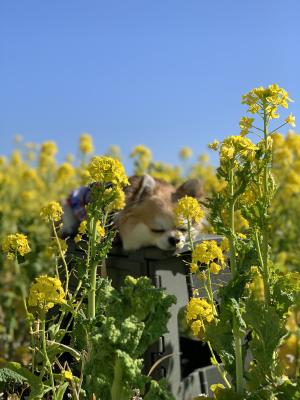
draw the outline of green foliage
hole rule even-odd
[[[137,279],[127,277],[122,288],[118,290],[112,288],[110,282],[105,279],[100,279],[98,285],[98,296],[102,301],[98,303],[95,320],[90,329],[91,344],[93,348],[90,359],[86,362],[85,373],[85,390],[89,393],[94,393],[102,399],[109,399],[112,383],[116,377],[114,371],[117,362],[122,372],[121,384],[123,396],[128,397],[134,387],[143,389],[149,378],[142,376],[141,372],[143,365],[142,355],[147,348],[166,332],[166,324],[170,315],[168,310],[175,301],[174,296],[166,295],[164,291],[154,288],[148,278],[142,277]],[[86,327],[81,326],[86,323],[81,319],[76,319],[73,333],[75,343],[77,338]]]

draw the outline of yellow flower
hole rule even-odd
[[[251,266],[250,270],[251,274],[251,281],[247,284],[246,288],[247,287],[249,291],[251,296],[256,300],[261,302],[264,301],[265,297],[264,284],[263,278],[259,269],[257,266]]]
[[[261,87],[255,88],[246,94],[242,96],[242,104],[248,105],[248,111],[253,114],[258,113],[260,109],[264,108],[269,115],[269,119],[278,118],[277,110],[279,106],[286,108],[288,108],[288,102],[293,101],[288,97],[288,93],[282,88],[280,88],[277,84],[273,84],[266,87]]]
[[[21,195],[21,198],[25,203],[30,202],[34,199],[36,198],[37,194],[35,191],[31,190],[29,190],[21,192],[20,197]]]
[[[199,336],[198,335],[202,327],[204,327],[205,323],[209,323],[213,321],[214,318],[213,311],[211,304],[207,302],[207,300],[196,297],[190,298],[190,300],[186,308],[186,316],[187,322],[190,326],[195,336]]]
[[[61,164],[57,171],[56,178],[56,180],[62,180],[60,181],[67,180],[73,176],[74,176],[75,172],[74,168],[73,167],[70,163],[66,162],[65,162]]]
[[[121,161],[122,157],[121,154],[121,150],[119,146],[115,145],[111,145],[108,150],[108,151],[106,155],[118,160]]]
[[[21,153],[17,150],[16,150],[12,152],[11,157],[11,164],[15,166],[20,166],[22,164],[22,160]]]
[[[137,156],[144,157],[150,159],[152,158],[152,154],[151,150],[147,147],[143,145],[139,145],[134,147],[130,155],[131,158],[133,158]]]
[[[96,231],[98,236],[102,238],[103,237],[105,236],[105,230],[103,226],[101,225],[100,221],[97,221],[96,224]]]
[[[65,294],[60,279],[56,277],[55,278],[43,275],[36,278],[29,291],[28,302],[29,306],[38,307],[44,311],[46,311],[51,308],[56,304],[61,304],[65,302],[64,298]]]
[[[286,123],[293,127],[295,127],[296,126],[295,121],[295,116],[291,115],[293,114],[291,112],[290,114],[285,120]]]
[[[73,379],[73,375],[71,371],[66,370],[62,370],[61,372],[61,376],[62,375],[64,379],[68,380],[72,380]]]
[[[216,395],[218,395],[218,393],[219,393],[226,388],[225,387],[223,384],[213,384],[210,386],[210,390]]]
[[[222,251],[228,251],[229,249],[229,241],[227,237],[224,237],[224,238],[220,244],[220,247]]]
[[[222,268],[220,265],[214,262],[212,262],[211,264],[210,262],[209,268],[210,272],[212,272],[214,274],[218,274]]]
[[[150,163],[152,159],[152,153],[150,149],[142,145],[137,145],[139,146],[134,147],[130,155],[131,158],[136,158],[135,163],[134,161],[135,167],[134,174],[140,175],[144,174],[149,169]]]
[[[81,235],[84,235],[86,232],[87,226],[87,222],[85,219],[83,222],[82,220],[79,226],[78,231]]]
[[[179,154],[180,158],[184,160],[188,160],[187,159],[191,158],[193,153],[191,148],[187,147],[183,147],[180,151]]]
[[[240,120],[240,124],[241,134],[243,136],[247,134],[251,128],[254,120],[254,118],[244,117],[243,116]]]
[[[7,253],[7,257],[10,259],[14,259],[17,253],[23,256],[31,251],[30,247],[29,246],[27,237],[25,235],[17,233],[18,234],[11,234],[9,235],[5,238],[4,239],[2,243],[2,248],[5,253]]]
[[[195,273],[198,272],[199,268],[197,264],[198,263],[191,263],[190,266],[190,271],[191,273]]]
[[[42,208],[40,214],[43,220],[48,221],[52,221],[50,220],[56,221],[60,221],[61,217],[63,213],[63,210],[61,206],[58,202],[54,201],[51,201],[43,207]]]
[[[222,145],[220,154],[221,158],[222,159],[224,160],[228,159],[232,159],[234,155],[234,147],[232,146],[228,146]]]
[[[240,157],[247,161],[253,161],[255,157],[256,152],[259,148],[248,138],[239,135],[237,136],[230,136],[225,139],[222,144],[220,148],[220,153],[221,161],[225,161],[230,160],[236,157]]]
[[[110,157],[104,156],[94,156],[90,162],[87,169],[90,174],[90,182],[99,182],[104,184],[109,183],[114,185],[123,187],[129,184],[124,168],[121,163],[117,160]]]
[[[108,211],[110,212],[123,209],[125,206],[125,194],[123,190],[119,187],[118,186],[113,188],[109,188],[104,191],[104,196],[109,204],[108,207]]]
[[[209,265],[211,262],[215,262],[216,260],[220,262],[223,267],[224,263],[224,257],[221,248],[217,245],[216,241],[212,240],[213,241],[204,241],[196,246],[192,253],[192,262],[197,263]]]
[[[50,141],[42,144],[40,152],[41,151],[43,153],[48,155],[49,156],[54,156],[57,152],[57,147],[55,142],[51,141]]]
[[[91,154],[94,150],[92,138],[88,133],[82,133],[80,137],[80,146],[79,144],[80,149],[83,154]]]
[[[219,141],[217,140],[213,140],[215,141],[211,143],[207,146],[211,149],[214,150],[218,150],[219,146]]]
[[[180,199],[179,199],[177,204],[174,210],[177,221],[177,225],[179,225],[188,222],[186,221],[190,221],[190,223],[196,222],[196,223],[200,221],[203,217],[204,213],[198,201],[194,198],[187,195]]]

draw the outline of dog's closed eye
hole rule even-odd
[[[157,229],[151,228],[151,231],[155,233],[164,233],[167,231],[164,229]]]
[[[177,228],[177,230],[183,233],[185,233],[189,230],[186,228]]]

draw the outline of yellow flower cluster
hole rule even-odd
[[[265,110],[267,113],[269,119],[274,119],[279,117],[277,111],[279,106],[284,108],[288,108],[288,102],[292,101],[289,97],[287,91],[280,87],[276,84],[272,84],[267,87],[261,87],[255,88],[246,94],[242,96],[242,104],[248,105],[248,111],[253,114],[259,113],[260,111]]]
[[[240,120],[241,137],[247,135],[252,126],[254,119],[255,118],[243,117]]]
[[[51,308],[53,308],[55,304],[61,304],[65,302],[65,293],[61,282],[59,278],[55,277],[51,277],[43,275],[36,278],[29,291],[28,302],[29,306],[36,307],[40,308],[42,311],[46,311]]]
[[[66,181],[71,178],[75,175],[75,170],[73,166],[69,163],[67,162],[63,162],[59,167],[56,174],[56,181]]]
[[[186,160],[192,157],[193,153],[191,148],[187,147],[183,147],[180,151],[179,153],[179,157],[183,160]]]
[[[198,201],[194,198],[186,195],[187,196],[185,196],[178,200],[177,204],[175,207],[174,212],[176,217],[177,223],[177,225],[186,224],[189,220],[189,223],[198,223],[204,216],[204,212],[201,207]]]
[[[256,152],[259,148],[248,138],[241,136],[228,136],[222,143],[220,147],[220,157],[222,162],[230,160],[234,160],[239,157],[246,161],[254,161]]]
[[[123,165],[117,160],[110,157],[104,156],[94,156],[90,162],[87,169],[90,175],[90,182],[99,182],[105,184],[110,183],[116,186],[123,187],[129,184]]]
[[[2,248],[5,253],[7,253],[7,257],[12,260],[16,257],[17,253],[23,256],[30,252],[31,250],[29,246],[27,237],[23,234],[16,233],[18,234],[11,234],[5,237],[2,243]]]
[[[212,240],[213,241],[204,241],[195,247],[192,253],[192,262],[193,270],[190,272],[196,272],[198,264],[203,264],[207,265],[212,273],[218,274],[220,270],[224,267],[225,263],[223,254],[221,249],[218,245],[216,241]]]
[[[80,137],[80,141],[79,145],[80,149],[83,154],[91,154],[94,150],[92,136],[87,133],[82,133]]]
[[[55,143],[55,142],[50,141],[42,144],[40,151],[39,158],[39,164],[40,172],[43,173],[54,167],[55,163],[55,158],[54,158],[57,152],[57,147]]]
[[[81,222],[78,229],[78,233],[75,238],[75,242],[80,242],[78,241],[82,240],[82,236],[86,234],[87,232],[87,221],[85,220]],[[96,233],[99,238],[103,238],[105,235],[105,230],[103,226],[101,224],[99,220],[96,223]]]
[[[251,296],[257,301],[262,302],[265,300],[265,296],[264,283],[262,275],[258,267],[256,266],[251,266],[250,270],[251,274],[251,282],[249,282],[246,286],[246,287],[249,291]]]
[[[60,220],[63,213],[63,210],[61,206],[58,202],[54,201],[52,201],[42,207],[40,214],[41,218],[46,221],[51,221],[51,220],[55,221],[59,221]]]
[[[135,159],[134,164],[135,164],[135,168],[134,173],[137,175],[141,175],[148,172],[149,167],[152,159],[152,153],[150,149],[143,145],[139,145],[134,147],[130,155],[131,158]]]
[[[191,327],[194,336],[198,336],[202,328],[204,328],[205,324],[213,321],[214,317],[213,310],[211,304],[207,302],[207,300],[200,298],[192,297],[189,302],[186,309],[186,317],[188,325]]]
[[[104,191],[104,198],[107,198],[109,201],[108,211],[110,212],[120,210],[124,208],[125,206],[125,194],[123,190],[118,186],[113,188],[109,188]]]

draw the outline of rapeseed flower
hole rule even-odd
[[[82,133],[80,137],[80,142],[79,146],[82,153],[85,154],[91,154],[94,150],[92,136],[87,133]]]
[[[187,147],[183,147],[180,151],[179,153],[179,157],[183,160],[186,160],[192,157],[193,153],[191,148]]]
[[[103,184],[107,184],[109,183],[118,186],[123,187],[129,184],[123,165],[117,160],[110,157],[104,156],[94,156],[88,165],[87,169],[90,175],[90,182],[99,182]]]
[[[295,121],[295,116],[291,115],[293,114],[291,112],[290,114],[285,120],[286,123],[293,127],[295,127],[296,126]]]
[[[253,161],[255,158],[256,152],[260,148],[256,145],[248,138],[239,135],[237,136],[230,136],[225,139],[222,143],[220,147],[220,154],[221,162],[227,161],[233,159],[240,157],[246,161]]]
[[[29,306],[35,307],[39,307],[43,311],[47,311],[51,308],[53,308],[55,304],[61,304],[65,302],[65,293],[61,282],[59,278],[55,277],[50,277],[46,275],[43,275],[36,278],[29,291],[28,302]]]
[[[244,135],[248,134],[248,133],[252,126],[254,119],[255,118],[243,117],[240,120],[240,122],[241,136],[246,136]]]
[[[51,201],[43,207],[42,208],[40,214],[43,220],[48,221],[52,221],[50,220],[56,221],[60,221],[61,217],[63,213],[63,210],[61,206],[58,202],[54,201]]]
[[[134,173],[138,175],[141,175],[148,171],[152,157],[152,153],[150,149],[143,145],[139,145],[134,147],[130,155],[131,158],[137,158],[134,162],[135,166],[135,170]]]
[[[75,175],[75,171],[73,166],[69,163],[67,162],[63,162],[59,167],[56,174],[56,180],[59,181],[66,181],[71,178]]]
[[[253,114],[263,111],[267,113],[269,119],[274,119],[279,117],[277,110],[279,106],[284,108],[288,108],[288,102],[292,101],[289,97],[287,91],[280,87],[276,84],[272,84],[267,87],[261,87],[255,88],[246,94],[242,96],[242,104],[248,105],[248,111]]]
[[[204,212],[201,207],[198,201],[194,198],[187,195],[180,199],[179,199],[177,204],[174,210],[177,222],[177,225],[179,225],[187,222],[188,221],[191,223],[198,223],[203,218],[204,214]]]
[[[125,194],[123,190],[118,186],[113,188],[109,188],[104,191],[104,198],[107,198],[109,202],[108,207],[108,211],[110,212],[120,210],[124,208],[125,206]]]
[[[217,245],[216,241],[204,241],[197,245],[194,249],[192,253],[192,263],[197,265],[200,264],[204,264],[208,266],[210,271],[215,274],[218,274],[223,267],[225,263],[223,254],[221,248]]]
[[[189,302],[186,308],[186,316],[187,322],[190,326],[193,332],[194,336],[199,336],[200,330],[204,327],[206,323],[212,322],[214,318],[213,310],[211,304],[205,299],[200,298],[196,297],[192,297]]]
[[[2,248],[5,253],[7,253],[7,258],[12,260],[15,259],[16,255],[19,254],[23,256],[27,254],[31,251],[28,241],[27,237],[23,234],[15,233],[17,234],[11,234],[5,237],[2,243]]]

